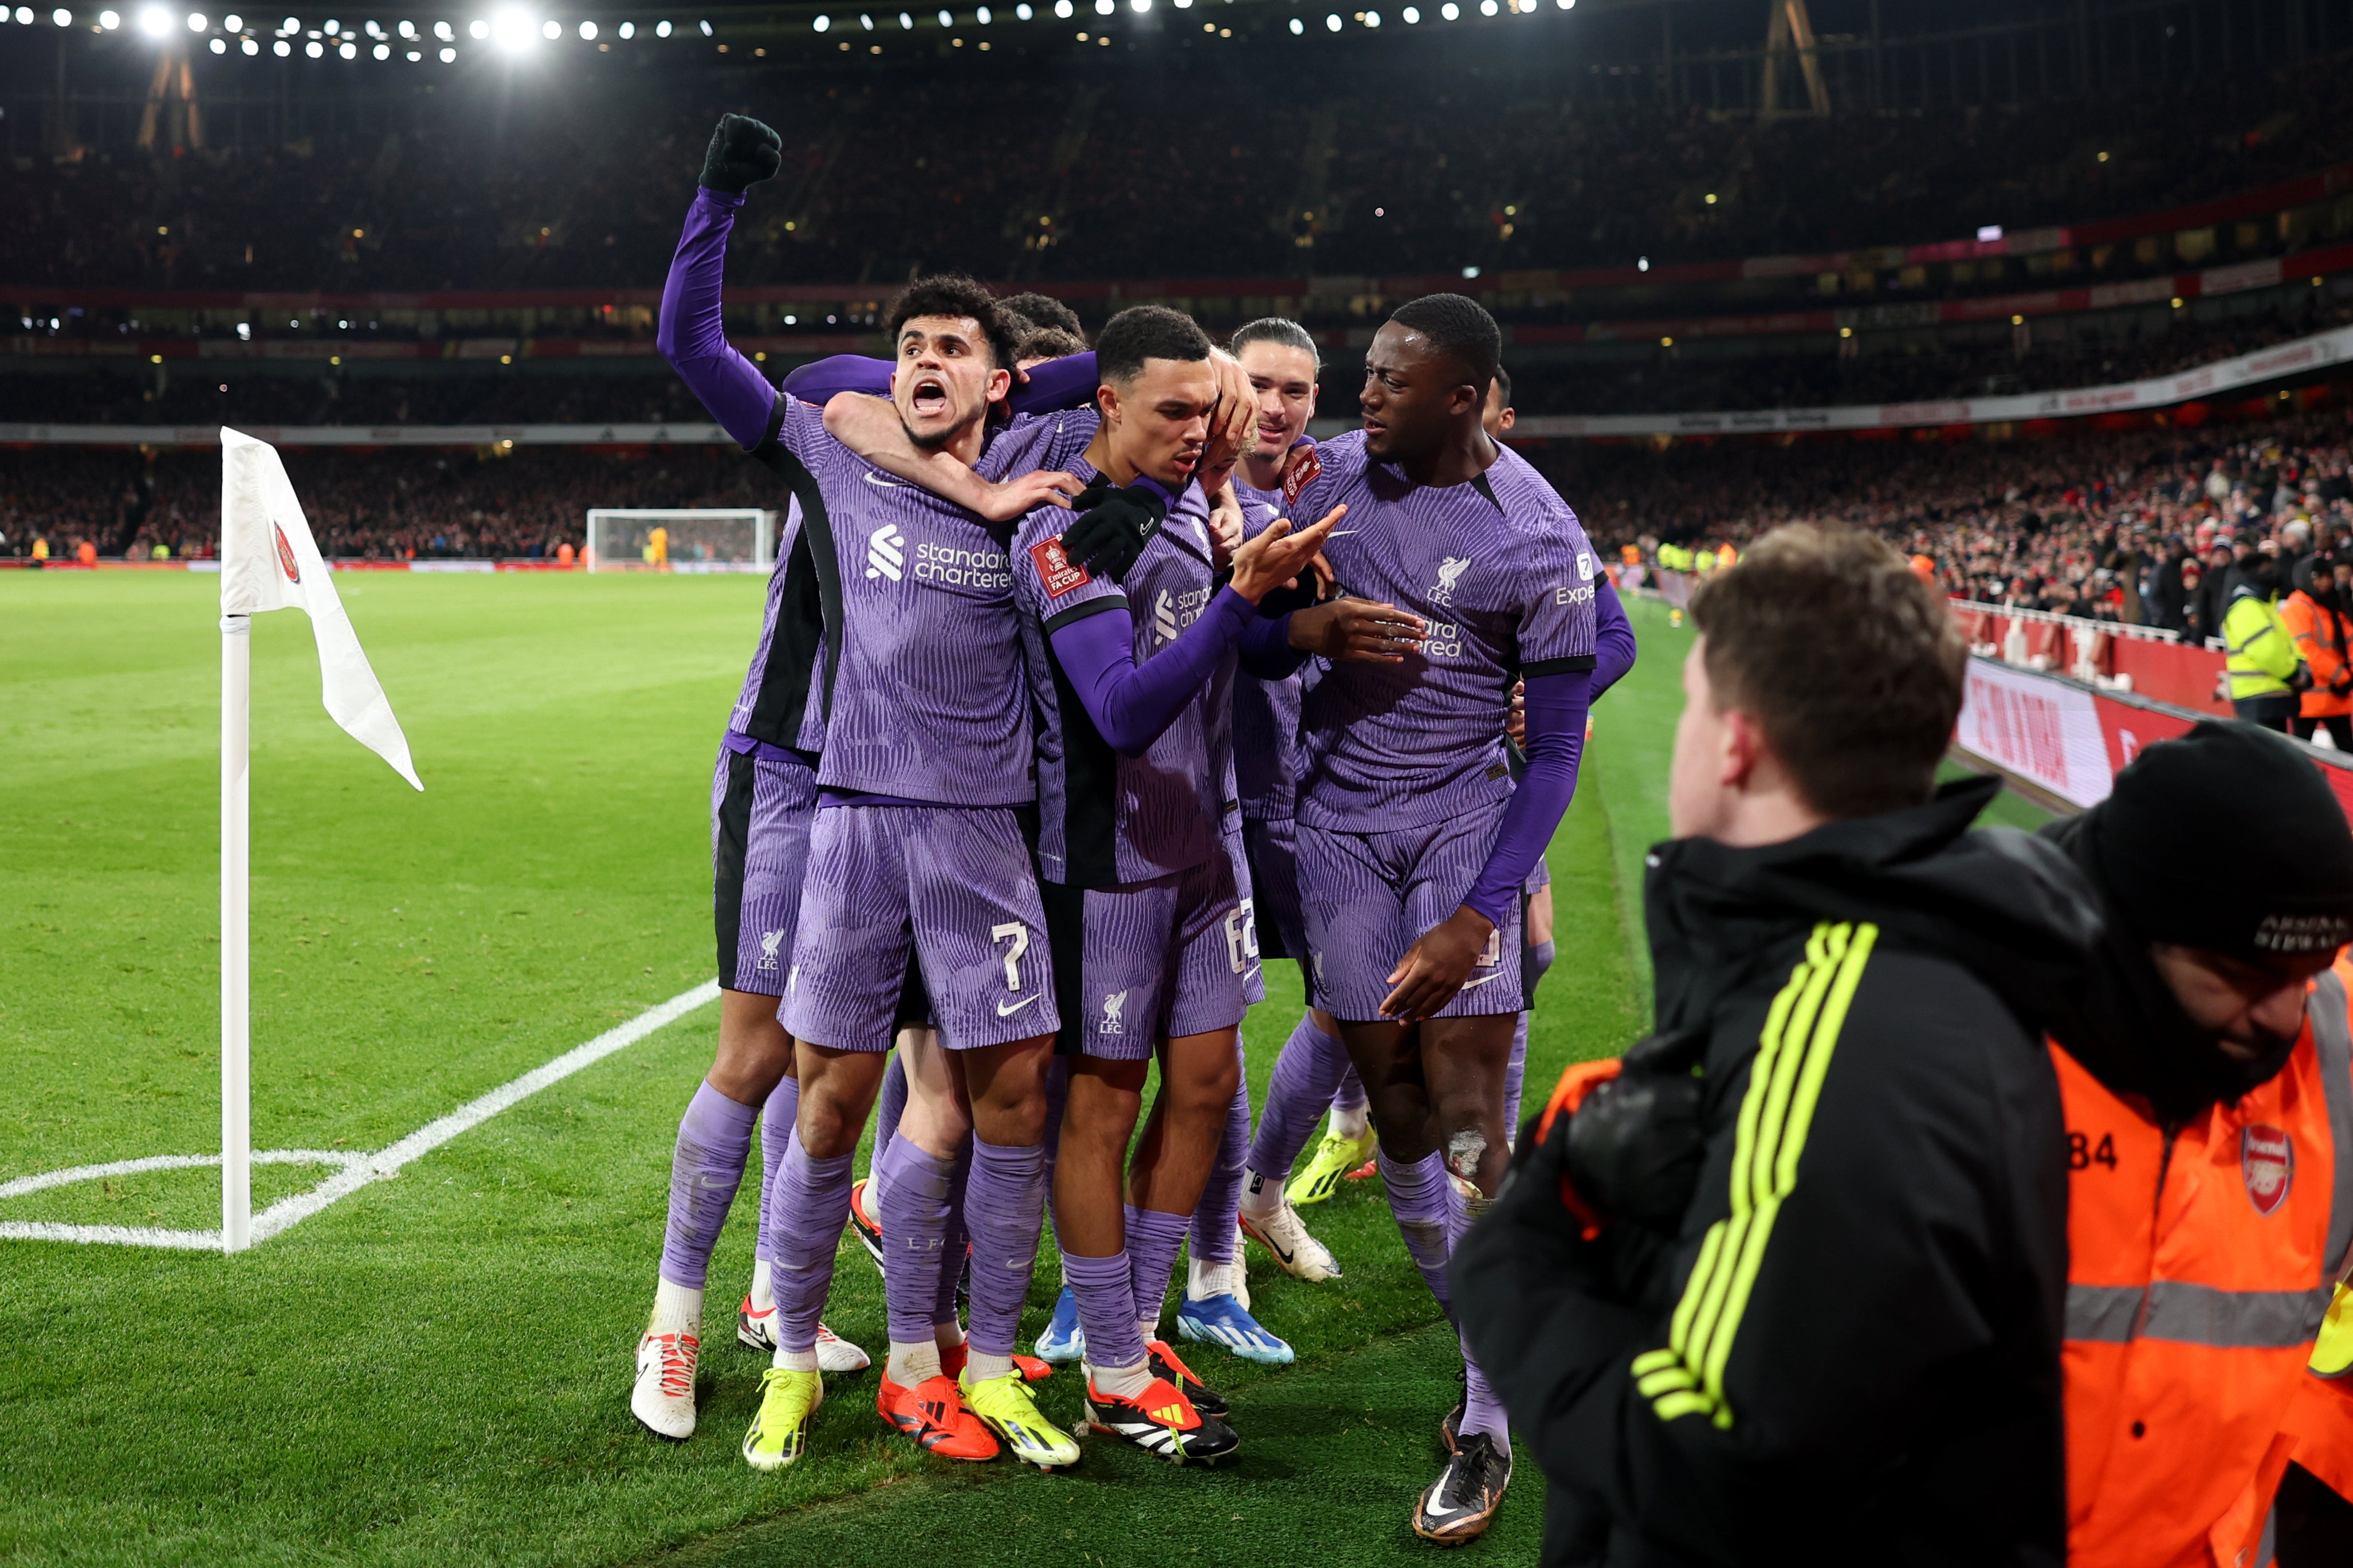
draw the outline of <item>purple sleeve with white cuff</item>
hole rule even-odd
[[[726,243],[744,195],[699,188],[665,282],[658,323],[657,347],[719,423],[746,451],[758,447],[768,433],[776,403],[776,391],[754,365],[725,341],[721,300]]]
[[[1210,678],[1220,661],[1256,618],[1254,605],[1229,588],[1220,589],[1192,626],[1144,664],[1134,663],[1133,622],[1129,615],[1107,613],[1113,607],[1124,608],[1124,601],[1103,601],[1107,612],[1087,615],[1051,629],[1050,639],[1056,658],[1098,732],[1118,753],[1140,757]]]
[[[1527,678],[1525,695],[1526,770],[1504,808],[1493,849],[1464,903],[1501,927],[1556,829],[1573,796],[1595,678],[1593,670],[1574,670]]]

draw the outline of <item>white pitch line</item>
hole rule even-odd
[[[406,1165],[530,1096],[639,1041],[680,1017],[717,999],[717,982],[706,981],[459,1108],[377,1153],[275,1150],[253,1155],[255,1163],[323,1163],[341,1167],[317,1187],[273,1205],[253,1219],[252,1238],[255,1245],[289,1229],[369,1184],[394,1176]],[[0,1238],[218,1250],[220,1232],[0,1221]],[[220,1155],[165,1155],[43,1173],[0,1184],[0,1199],[73,1183],[148,1171],[219,1165]]]

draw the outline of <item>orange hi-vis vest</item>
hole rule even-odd
[[[2069,1274],[2063,1356],[2070,1521],[2069,1563],[2080,1568],[2255,1568],[2272,1497],[2300,1437],[2291,1429],[2321,1323],[2353,1241],[2353,1040],[2348,1040],[2347,1000],[2353,965],[2343,953],[2309,993],[2304,1029],[2284,1069],[2232,1106],[2217,1105],[2170,1135],[2137,1103],[2113,1094],[2054,1043],[2052,1051],[2065,1109],[2070,1171]]]

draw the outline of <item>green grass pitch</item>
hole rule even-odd
[[[1243,1453],[1219,1472],[1183,1472],[1099,1441],[1070,1475],[934,1463],[884,1431],[871,1411],[874,1375],[835,1380],[807,1460],[779,1477],[756,1477],[736,1457],[762,1366],[727,1331],[751,1258],[752,1182],[713,1261],[698,1435],[678,1446],[645,1435],[626,1410],[631,1348],[651,1295],[675,1121],[711,1055],[717,1009],[709,1006],[517,1106],[242,1257],[0,1240],[0,1558],[23,1563],[871,1563],[923,1539],[961,1564],[1418,1560],[1406,1514],[1440,1462],[1436,1422],[1453,1397],[1455,1352],[1377,1197],[1353,1188],[1309,1215],[1349,1272],[1314,1288],[1253,1266],[1259,1314],[1298,1347],[1298,1364],[1265,1373],[1208,1352],[1197,1363],[1233,1395]],[[254,638],[253,1093],[256,1149],[377,1150],[709,974],[708,790],[714,749],[756,628],[761,584],[747,578],[351,576],[338,585],[410,740],[428,793],[417,796],[322,714],[307,625],[294,613],[259,617]],[[217,1150],[217,580],[173,573],[0,574],[0,1182],[70,1165]],[[1685,633],[1636,605],[1645,662],[1600,705],[1582,789],[1553,847],[1560,958],[1543,989],[1527,1079],[1533,1101],[1567,1061],[1620,1048],[1648,1013],[1637,914],[1641,849],[1665,832],[1663,789]],[[216,1171],[121,1176],[0,1201],[0,1219],[207,1228],[217,1224]],[[873,1349],[883,1337],[879,1281],[854,1243],[844,1247],[828,1321]],[[1295,972],[1278,963],[1246,1030],[1258,1091],[1299,1010]],[[1527,1468],[1480,1555],[1532,1562],[1541,1526],[1540,1479]],[[312,1184],[322,1170],[258,1167],[256,1206]],[[1040,1327],[1058,1278],[1049,1247],[1025,1330]],[[1047,1384],[1049,1413],[1075,1415],[1075,1379]]]

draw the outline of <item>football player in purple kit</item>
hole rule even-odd
[[[1097,338],[1102,426],[1072,473],[1161,521],[1115,574],[1076,564],[1065,547],[1070,512],[1044,505],[1022,523],[1012,552],[1039,725],[1040,860],[1070,1073],[1053,1182],[1056,1233],[1085,1343],[1088,1425],[1174,1459],[1216,1460],[1237,1446],[1222,1404],[1158,1338],[1157,1321],[1179,1247],[1225,1134],[1240,1074],[1237,1029],[1248,1004],[1247,908],[1223,831],[1232,790],[1230,685],[1238,644],[1265,669],[1293,666],[1282,621],[1259,618],[1258,602],[1307,569],[1333,519],[1295,533],[1278,521],[1240,549],[1222,589],[1198,473],[1220,391],[1209,342],[1187,317],[1146,306],[1116,315]],[[1132,1168],[1127,1158],[1148,1069],[1157,1057],[1162,1081]]]
[[[794,1134],[770,1194],[778,1348],[743,1452],[755,1468],[776,1468],[798,1458],[822,1394],[815,1331],[847,1205],[850,1154],[873,1101],[912,956],[919,963],[943,1046],[911,1063],[909,1110],[893,1142],[884,1227],[895,1249],[942,1263],[961,1142],[975,1135],[966,1194],[973,1261],[971,1335],[960,1377],[948,1375],[933,1326],[947,1268],[892,1268],[885,1274],[892,1342],[877,1407],[889,1423],[943,1458],[990,1458],[1001,1434],[1020,1458],[1046,1467],[1076,1459],[1075,1444],[1038,1415],[1009,1357],[1042,1219],[1043,1070],[1058,1021],[1036,880],[1018,813],[1035,798],[1018,629],[1002,535],[978,516],[875,468],[826,434],[818,412],[779,392],[725,341],[719,305],[725,242],[746,186],[777,169],[781,141],[768,127],[733,114],[722,121],[663,294],[661,350],[727,430],[792,484],[810,543],[825,640],[816,679],[828,710],[807,868],[781,1021],[796,1040],[802,1088]],[[912,286],[892,307],[892,399],[909,442],[987,474],[1019,470],[1002,517],[1021,516],[1047,492],[1062,456],[1051,421],[989,437],[1014,362],[992,299],[969,280],[934,279]]]
[[[1461,295],[1434,295],[1398,307],[1367,349],[1361,428],[1318,446],[1294,500],[1303,511],[1348,503],[1352,530],[1329,541],[1325,555],[1343,591],[1409,610],[1428,626],[1419,648],[1398,663],[1336,662],[1306,694],[1297,832],[1300,889],[1318,999],[1337,1023],[1371,1099],[1391,1207],[1414,1260],[1442,1303],[1451,1245],[1492,1197],[1504,1172],[1504,1078],[1521,1002],[1520,893],[1572,797],[1596,661],[1595,558],[1575,515],[1526,462],[1486,435],[1480,417],[1500,359],[1500,332],[1484,309]],[[1511,1470],[1507,1417],[1466,1353],[1466,1402],[1444,1424],[1451,1453],[1441,1476],[1417,1499],[1411,1523],[1423,1538],[1453,1543],[1482,1533],[1500,1505]],[[1525,678],[1527,773],[1515,788],[1505,760],[1504,733],[1514,677]],[[1480,1197],[1458,1197],[1449,1174],[1472,1182]]]
[[[712,789],[714,911],[722,1008],[718,1053],[684,1113],[674,1149],[670,1206],[653,1310],[639,1342],[631,1410],[652,1432],[681,1440],[693,1433],[702,1302],[709,1260],[746,1167],[754,1116],[759,1121],[764,1175],[754,1279],[739,1311],[738,1340],[750,1348],[773,1352],[774,1297],[766,1213],[769,1191],[796,1118],[798,1092],[791,1039],[776,1016],[799,902],[809,822],[816,798],[814,742],[822,744],[822,715],[807,707],[820,632],[814,591],[814,567],[795,500],[789,501],[757,645],[718,757]],[[823,1371],[851,1373],[871,1363],[863,1352],[818,1323],[816,1346]]]

